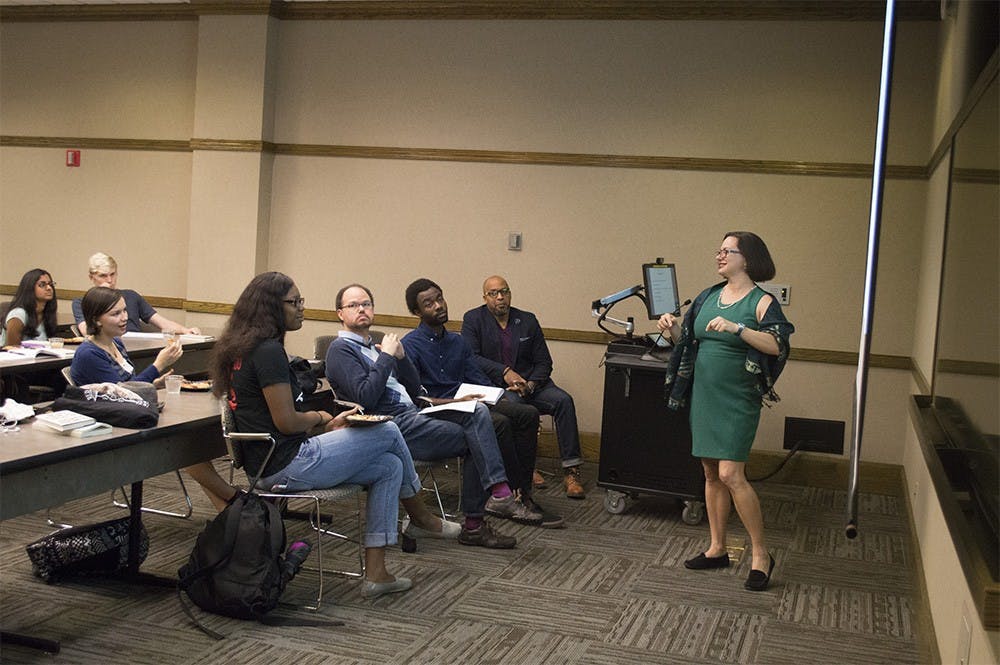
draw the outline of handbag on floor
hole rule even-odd
[[[124,517],[91,525],[83,525],[56,531],[26,546],[26,550],[35,575],[50,584],[72,575],[112,575],[124,572],[128,564],[130,517]],[[139,536],[138,562],[144,561],[148,553],[149,537],[143,526]]]

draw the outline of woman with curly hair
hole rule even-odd
[[[411,580],[392,576],[385,566],[385,547],[397,542],[398,504],[401,500],[413,523],[438,537],[457,537],[461,527],[431,515],[418,496],[421,486],[406,444],[394,423],[353,428],[346,417],[355,411],[342,412],[335,416],[324,410],[299,411],[303,393],[289,365],[283,342],[287,331],[300,329],[304,319],[304,300],[291,278],[276,271],[255,276],[239,297],[227,324],[214,347],[211,371],[216,396],[225,396],[239,432],[269,432],[277,443],[274,452],[266,462],[259,485],[278,491],[294,492],[352,483],[368,486],[365,544],[366,579],[361,592],[366,599],[410,589]],[[242,450],[246,469],[255,474],[265,462],[267,451],[260,446],[246,445]]]
[[[4,321],[0,326],[0,346],[19,346],[23,340],[32,339],[43,341],[54,335],[57,323],[56,319],[57,303],[55,283],[48,271],[40,268],[36,268],[25,273],[22,277]]]

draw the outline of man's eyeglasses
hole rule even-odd
[[[726,258],[730,254],[742,254],[742,252],[737,249],[722,248],[715,253],[715,258]]]
[[[305,298],[299,297],[300,298],[288,299],[283,299],[284,303],[291,305],[297,308],[299,307],[303,307],[305,302]]]
[[[495,298],[502,294],[505,298],[506,297],[510,296],[511,292],[510,288],[503,288],[499,289],[493,289],[486,292],[486,295],[491,298]]]
[[[342,309],[348,309],[354,311],[362,309],[366,309],[370,310],[373,309],[373,304],[370,300],[358,303],[349,303],[342,305]]]
[[[56,281],[40,281],[36,283],[36,286],[44,289],[51,286],[54,289],[56,285]]]

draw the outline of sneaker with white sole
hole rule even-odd
[[[503,498],[499,498],[492,496],[488,499],[484,511],[491,516],[509,519],[518,523],[529,525],[539,525],[542,521],[542,514],[529,508],[513,494]]]

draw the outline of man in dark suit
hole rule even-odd
[[[564,473],[564,483],[567,497],[581,499],[586,496],[580,478],[579,467],[582,462],[579,435],[574,402],[571,396],[551,380],[552,360],[540,326],[534,314],[511,306],[511,291],[506,280],[499,276],[492,276],[485,281],[483,287],[484,305],[466,312],[463,318],[462,337],[472,349],[481,368],[494,385],[505,388],[519,399],[536,407],[540,413],[553,415]]]

